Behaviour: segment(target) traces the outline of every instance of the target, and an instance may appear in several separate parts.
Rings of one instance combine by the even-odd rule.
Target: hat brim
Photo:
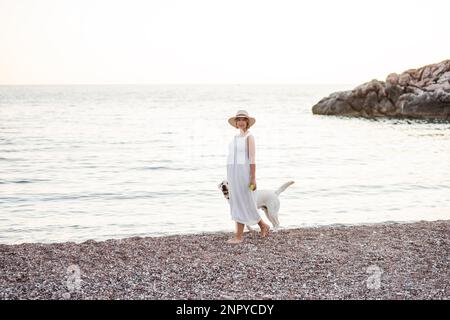
[[[236,121],[237,116],[235,116],[228,119],[228,123],[235,128],[238,128]],[[246,118],[249,120],[249,128],[255,124],[256,120],[255,118],[244,116],[239,116],[239,118],[245,117]]]

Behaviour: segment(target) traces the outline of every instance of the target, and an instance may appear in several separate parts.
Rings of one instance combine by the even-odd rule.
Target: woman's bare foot
[[[269,234],[270,226],[266,224],[262,227],[261,228],[260,234],[262,238],[266,237]]]
[[[238,244],[243,242],[243,238],[229,238],[231,239],[227,240],[227,243],[232,244]]]

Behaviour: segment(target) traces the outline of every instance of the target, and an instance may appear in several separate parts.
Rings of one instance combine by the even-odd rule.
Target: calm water
[[[321,98],[334,91],[352,88],[340,86],[173,86],[60,86],[0,87],[0,243],[83,241],[87,239],[99,239],[234,230],[228,206],[217,186],[226,176],[226,146],[236,131],[225,121],[242,107],[258,119],[253,129],[257,146],[257,180],[259,189],[275,189],[290,179],[297,181],[281,195],[280,223],[286,228],[319,225],[450,219],[450,123],[403,120],[371,120],[311,115],[311,106]]]

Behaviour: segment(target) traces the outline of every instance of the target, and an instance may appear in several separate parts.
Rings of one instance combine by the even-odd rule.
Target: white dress
[[[248,151],[247,138],[252,135],[248,130],[244,136],[236,135],[230,143],[228,147],[227,168],[227,176],[229,191],[229,197],[230,211],[232,219],[237,222],[248,225],[253,225],[258,223],[261,219],[261,218],[258,212],[256,201],[256,191],[251,191],[249,187],[250,181],[250,163],[254,163],[254,148]]]

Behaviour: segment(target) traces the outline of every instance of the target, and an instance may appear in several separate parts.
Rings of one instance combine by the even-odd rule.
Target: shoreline
[[[203,232],[194,231],[179,233],[178,232],[172,233],[165,233],[142,235],[131,235],[115,238],[107,237],[76,240],[71,239],[64,241],[52,240],[48,242],[36,241],[29,241],[14,243],[4,243],[0,242],[0,246],[4,245],[9,246],[27,245],[25,244],[33,245],[69,244],[68,243],[80,245],[86,242],[101,242],[117,240],[124,240],[134,238],[162,238],[190,236],[203,236],[225,234],[232,235],[234,231],[230,230],[214,230],[212,231],[201,231]],[[284,227],[280,227],[279,232],[285,231],[310,229],[327,228],[337,228],[360,227],[370,227],[380,225],[389,225],[408,224],[424,222],[447,221],[442,219],[436,220],[406,220],[404,221],[390,220],[378,222],[367,222],[345,223],[315,224],[298,226]],[[275,233],[270,222],[266,220],[266,222],[270,224],[271,228],[271,233]],[[247,228],[244,228],[244,233],[248,234]],[[254,228],[258,231],[259,227],[255,225]],[[235,223],[236,222],[230,219],[231,223]]]
[[[151,237],[136,237],[98,241],[90,240],[85,242],[0,244],[0,299],[355,299],[450,299],[450,220],[438,220],[407,223],[392,222],[356,225],[325,226],[291,229],[284,229],[265,238],[253,237],[247,232],[241,245],[230,245],[225,242],[233,233],[219,232]]]

